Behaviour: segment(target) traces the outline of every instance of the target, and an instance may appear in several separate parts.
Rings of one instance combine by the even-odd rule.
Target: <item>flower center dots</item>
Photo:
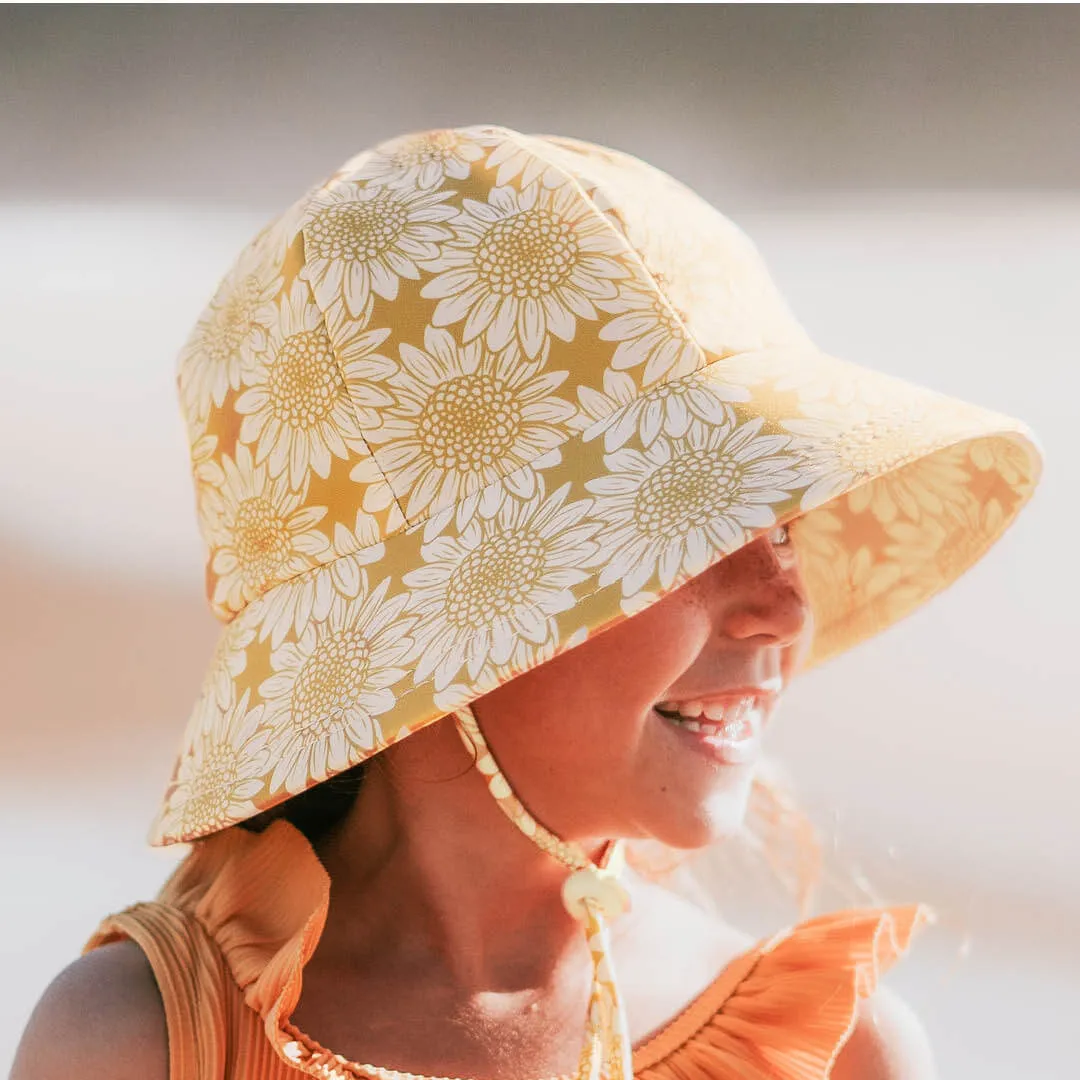
[[[237,753],[232,747],[221,743],[211,743],[204,738],[200,772],[192,778],[190,799],[184,806],[185,828],[193,825],[197,827],[213,826],[222,820],[228,812],[231,795],[239,779]]]
[[[327,419],[346,388],[329,340],[324,330],[301,331],[286,339],[269,369],[268,390],[272,412],[276,419],[294,429],[311,429]]]
[[[255,314],[260,303],[261,285],[253,275],[248,275],[229,292],[223,302],[215,309],[211,326],[207,335],[205,347],[210,360],[216,363],[226,363],[234,360],[236,354],[255,324]]]
[[[348,714],[354,710],[365,682],[370,664],[370,647],[363,633],[357,629],[348,629],[329,636],[320,641],[298,675],[293,688],[291,700],[293,725],[306,741],[326,734],[348,723]]]
[[[391,164],[399,169],[422,165],[432,162],[442,163],[449,159],[453,158],[460,145],[460,139],[449,133],[437,133],[408,142],[395,150],[390,156]]]
[[[495,537],[482,544],[465,558],[448,583],[446,602],[447,615],[454,625],[465,628],[482,627],[490,622],[492,614],[509,614],[526,603],[532,585],[542,576],[546,560],[546,551],[543,541],[531,534],[509,537]]]
[[[287,561],[291,552],[290,533],[271,503],[263,497],[253,497],[244,500],[239,504],[233,529],[234,546],[246,583],[258,588],[272,582],[281,566]]]
[[[486,233],[478,246],[476,260],[478,274],[493,292],[521,299],[549,294],[565,282],[572,274],[578,257],[578,245],[571,226],[550,212],[543,210],[528,210],[496,223]]]
[[[456,377],[441,384],[428,399],[417,423],[418,437],[426,457],[441,469],[480,472],[502,460],[513,447],[521,428],[520,409],[511,389],[485,373]]]
[[[349,260],[364,261],[375,258],[395,245],[409,223],[406,209],[390,191],[382,191],[377,197],[365,201],[337,204],[321,210],[309,223],[306,232],[306,240],[310,247],[309,256],[333,260]]]
[[[875,422],[866,421],[843,429],[836,436],[835,452],[842,463],[857,475],[869,475],[899,466],[910,456],[912,443],[912,425],[898,420],[884,425],[879,419]]]
[[[730,508],[741,490],[741,469],[737,463],[721,456],[716,450],[698,449],[691,454],[666,463],[655,470],[643,483],[635,499],[635,519],[645,531],[655,536],[666,537],[675,529],[683,531],[695,525],[705,525],[719,512]]]

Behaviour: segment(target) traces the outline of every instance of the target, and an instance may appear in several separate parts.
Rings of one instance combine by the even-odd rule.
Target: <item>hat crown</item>
[[[527,484],[537,461],[644,390],[687,374],[716,357],[777,345],[809,343],[775,288],[753,244],[723,215],[675,179],[633,157],[576,139],[525,136],[498,126],[425,131],[389,140],[354,157],[270,224],[245,248],[202,315],[178,359],[178,386],[191,440],[198,520],[207,549],[207,591],[214,613],[227,622],[264,592],[319,565],[368,548],[376,560],[383,540],[456,505],[500,478]]]

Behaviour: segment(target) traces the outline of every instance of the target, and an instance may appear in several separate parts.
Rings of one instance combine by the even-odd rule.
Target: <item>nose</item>
[[[785,647],[797,643],[807,632],[812,616],[802,579],[793,555],[781,556],[768,537],[761,537],[717,563],[713,569],[718,570],[716,583],[720,616],[720,632],[735,640],[762,639],[759,643]]]

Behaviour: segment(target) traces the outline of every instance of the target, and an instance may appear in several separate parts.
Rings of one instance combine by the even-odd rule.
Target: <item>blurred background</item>
[[[173,356],[234,255],[263,223],[360,148],[406,130],[487,122],[598,141],[638,155],[689,183],[750,232],[801,321],[824,350],[1026,419],[1048,454],[1045,479],[1033,502],[994,550],[956,586],[891,631],[808,676],[789,693],[772,738],[839,864],[872,900],[931,902],[941,917],[887,978],[924,1017],[945,1078],[1076,1077],[1074,1022],[1080,1008],[1080,716],[1075,693],[1080,602],[1077,548],[1080,396],[1080,10],[1075,6],[75,6],[0,8],[0,682],[3,692],[0,768],[0,1069],[6,1070],[33,1003],[105,914],[152,895],[183,851],[149,849],[143,842],[218,628],[206,607],[183,429],[173,395]],[[748,928],[775,930],[770,908],[742,904]]]

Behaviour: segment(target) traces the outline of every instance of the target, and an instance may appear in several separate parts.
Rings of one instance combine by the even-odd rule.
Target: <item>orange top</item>
[[[125,938],[133,939],[147,955],[162,995],[168,1029],[170,1080],[290,1080],[300,1072],[338,1080],[367,1076],[358,1066],[322,1047],[288,1022],[301,994],[302,969],[313,953],[326,920],[331,880],[305,836],[281,818],[259,834],[232,827],[197,842],[151,903],[138,903],[103,920],[82,951]],[[726,965],[713,983],[666,1027],[633,1050],[634,1075],[641,1080],[704,1080],[723,1075],[789,1080],[824,1080],[855,1024],[858,1000],[874,992],[879,975],[907,949],[911,933],[932,916],[924,904],[878,909],[847,909],[806,920],[758,943]]]

